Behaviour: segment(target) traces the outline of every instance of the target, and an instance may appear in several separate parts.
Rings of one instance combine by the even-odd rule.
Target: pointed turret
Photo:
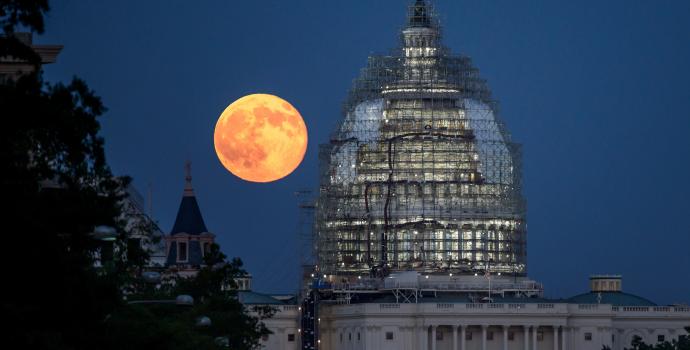
[[[174,267],[179,275],[193,275],[198,271],[198,267],[203,264],[203,257],[209,250],[215,236],[207,231],[192,185],[191,164],[188,160],[185,167],[186,171],[185,184],[182,200],[172,229],[169,236],[166,236],[167,250],[166,267]]]
[[[208,232],[198,205],[191,181],[192,180],[191,171],[191,162],[188,161],[185,166],[186,172],[186,181],[182,200],[177,214],[176,219],[170,234],[185,233],[193,235],[197,235],[206,232]]]

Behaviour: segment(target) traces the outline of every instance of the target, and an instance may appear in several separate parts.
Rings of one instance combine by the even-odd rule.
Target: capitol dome
[[[497,113],[497,106],[486,83],[468,57],[453,54],[441,44],[440,28],[432,15],[432,9],[423,1],[417,1],[410,9],[406,26],[401,32],[401,46],[390,55],[372,56],[355,82],[346,102],[343,120],[328,142],[320,147],[321,178],[316,210],[316,243],[318,268],[323,274],[342,275],[386,275],[392,271],[471,274],[487,271],[521,276],[526,274],[526,243],[525,202],[521,193],[521,175],[520,146],[512,141]]]

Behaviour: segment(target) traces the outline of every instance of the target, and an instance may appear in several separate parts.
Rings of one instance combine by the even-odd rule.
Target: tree
[[[635,335],[631,342],[631,346],[630,350],[690,350],[690,339],[688,339],[688,334],[690,334],[690,327],[685,327],[686,335],[681,337],[677,340],[668,341],[660,342],[654,345],[649,345],[644,342],[641,337]],[[603,350],[610,350],[610,347],[604,345]],[[627,350],[629,349],[625,348]]]
[[[106,323],[107,349],[214,349],[219,347],[215,339],[226,338],[230,349],[255,349],[259,344],[258,340],[271,332],[260,322],[262,318],[272,317],[274,310],[268,307],[264,307],[248,310],[238,301],[235,278],[246,276],[241,260],[236,258],[228,261],[217,244],[211,244],[209,253],[205,255],[205,263],[196,276],[189,278],[177,277],[160,286],[154,287],[141,283],[131,290],[127,300],[171,300],[180,295],[191,295],[194,299],[194,305],[189,307],[183,306],[152,304],[143,305],[137,304],[123,306],[117,309]],[[202,317],[207,317],[212,321],[210,326],[200,327],[195,324]],[[247,311],[251,311],[255,316],[250,315]]]
[[[0,254],[4,275],[0,311],[3,323],[3,344],[5,348],[22,349],[217,349],[214,336],[218,334],[230,335],[237,348],[250,348],[265,331],[256,318],[248,316],[231,291],[222,291],[219,287],[231,282],[232,277],[241,272],[241,261],[227,262],[216,246],[212,264],[195,278],[161,290],[148,290],[154,293],[173,295],[184,288],[197,297],[198,303],[188,309],[128,305],[124,300],[128,293],[145,290],[135,272],[141,268],[145,254],[127,260],[124,249],[103,267],[95,267],[94,258],[101,244],[91,233],[97,225],[113,226],[119,234],[114,244],[122,248],[127,245],[127,231],[123,222],[121,205],[129,178],[114,178],[106,162],[103,138],[99,136],[100,125],[98,120],[106,111],[100,99],[82,80],[75,78],[68,84],[45,82],[40,71],[40,58],[30,47],[17,40],[14,33],[18,25],[40,34],[44,28],[43,16],[49,9],[47,1],[0,0],[0,57],[33,62],[36,67],[35,73],[25,74],[14,80],[0,80],[0,116],[4,125],[0,129],[0,188],[3,204],[3,249]],[[209,328],[194,327],[194,318],[203,314],[214,318],[213,326]]]

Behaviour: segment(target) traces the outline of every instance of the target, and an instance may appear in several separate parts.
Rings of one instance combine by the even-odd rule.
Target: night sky
[[[101,120],[108,161],[116,175],[130,175],[144,196],[152,183],[154,217],[166,233],[171,229],[183,191],[185,159],[192,161],[194,187],[207,225],[226,254],[241,257],[254,277],[255,290],[266,292],[293,292],[298,284],[297,228],[298,214],[296,190],[318,188],[318,144],[324,143],[341,118],[341,107],[351,83],[371,53],[384,53],[398,44],[398,32],[404,24],[407,1],[146,1],[53,1],[44,35],[35,39],[37,43],[65,45],[57,63],[45,68],[48,81],[66,81],[77,74],[101,96],[109,111]],[[454,52],[471,56],[501,104],[501,114],[515,140],[523,144],[523,172],[528,209],[528,270],[531,277],[544,283],[547,297],[567,297],[588,290],[587,278],[590,273],[621,273],[624,290],[661,303],[690,302],[690,63],[690,1],[470,1],[438,0],[435,5],[443,26],[445,42]],[[291,176],[271,184],[253,184],[236,178],[222,167],[213,150],[213,130],[219,114],[234,100],[249,93],[272,93],[289,100],[302,114],[309,130],[309,146],[303,163]]]

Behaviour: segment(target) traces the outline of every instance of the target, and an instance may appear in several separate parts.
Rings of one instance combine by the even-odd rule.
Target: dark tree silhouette
[[[0,257],[3,274],[0,302],[3,349],[218,349],[214,337],[227,336],[235,349],[249,349],[267,331],[257,319],[248,315],[231,290],[223,289],[242,273],[240,260],[228,262],[217,246],[207,258],[209,265],[195,278],[154,290],[135,275],[147,258],[145,252],[126,251],[127,237],[121,206],[130,179],[114,177],[106,163],[98,119],[106,110],[100,99],[82,80],[75,78],[68,84],[49,84],[42,79],[39,56],[13,35],[16,28],[42,34],[44,27],[43,15],[49,10],[48,1],[0,0],[0,57],[33,63],[36,69],[13,80],[0,80],[0,200],[2,204],[2,247]],[[113,226],[119,234],[114,244],[121,248],[112,260],[100,267],[94,266],[95,254],[101,244],[92,234],[98,225]],[[162,295],[170,298],[184,291],[195,296],[197,301],[193,307],[183,308],[166,305],[129,305],[124,297]],[[195,319],[201,315],[212,317],[212,327],[196,328]]]

